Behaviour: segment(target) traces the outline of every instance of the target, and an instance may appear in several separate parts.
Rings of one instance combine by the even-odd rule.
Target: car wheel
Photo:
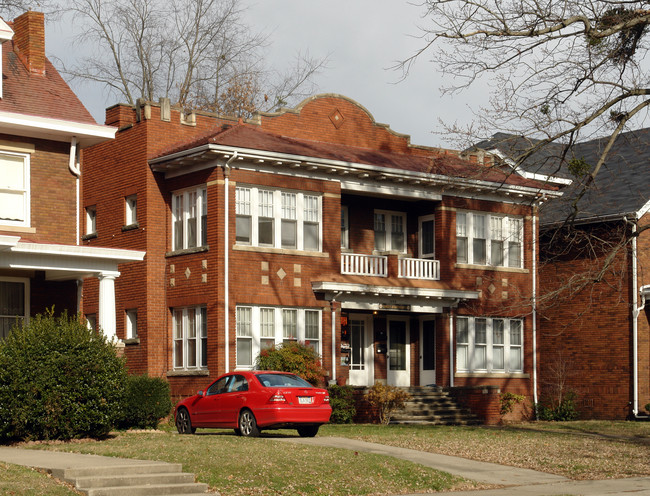
[[[303,426],[297,427],[297,430],[300,437],[315,437],[317,434],[319,430],[320,425],[306,425],[308,426]]]
[[[195,433],[196,429],[192,427],[190,416],[188,410],[184,408],[180,408],[177,412],[176,417],[176,426],[179,434],[191,434]]]
[[[242,435],[248,437],[256,437],[260,435],[260,430],[258,429],[255,417],[250,410],[246,409],[241,412],[239,418],[239,429]]]

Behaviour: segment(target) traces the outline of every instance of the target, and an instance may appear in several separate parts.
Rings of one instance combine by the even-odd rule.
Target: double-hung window
[[[97,210],[95,205],[85,207],[86,219],[86,236],[96,234],[96,222]]]
[[[134,339],[138,337],[137,324],[137,309],[127,309],[125,313],[125,322],[126,326],[125,333],[125,339]]]
[[[374,216],[374,220],[375,250],[380,252],[389,251],[396,251],[402,253],[406,253],[405,239],[406,241],[406,217],[405,213],[385,211],[375,211]]]
[[[0,223],[7,225],[24,226],[29,226],[30,222],[30,158],[29,154],[14,153],[2,151],[0,154]]]
[[[519,217],[469,212],[456,212],[456,233],[457,263],[462,263],[478,265],[489,265],[497,267],[523,268],[523,219]]]
[[[259,353],[263,350],[289,342],[300,341],[313,348],[316,352],[320,353],[322,328],[321,323],[321,311],[307,308],[282,308],[251,306],[237,306],[236,313],[236,364],[238,368],[252,368]]]
[[[182,370],[201,369],[207,368],[207,311],[206,307],[200,306],[194,307],[177,308],[173,309],[173,363],[174,369]]]
[[[434,227],[434,215],[427,215],[419,218],[419,258],[435,258],[435,245],[434,238],[435,234]]]
[[[0,338],[4,338],[8,336],[12,328],[16,325],[21,325],[28,319],[29,297],[29,280],[21,278],[2,278],[0,281]]]
[[[286,191],[250,186],[237,186],[236,191],[236,244],[243,245],[310,251],[321,251],[321,197],[297,191]]]
[[[133,226],[137,224],[137,195],[132,195],[125,197],[125,226]]]
[[[175,192],[172,196],[172,209],[173,237],[172,241],[174,250],[179,250],[203,246],[207,246],[207,189],[204,187],[201,187],[179,192]]]
[[[521,319],[470,317],[456,317],[456,366],[458,372],[495,373],[512,373],[523,372],[523,323]]]

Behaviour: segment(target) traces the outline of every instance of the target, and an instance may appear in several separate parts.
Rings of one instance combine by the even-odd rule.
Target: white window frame
[[[435,214],[430,215],[420,216],[418,219],[418,250],[419,258],[426,259],[435,259]],[[433,248],[431,252],[425,252],[424,247],[424,240],[423,229],[422,227],[425,222],[433,222],[432,241],[432,248]]]
[[[129,226],[137,224],[137,195],[136,194],[125,197],[125,226]]]
[[[29,323],[30,295],[30,278],[5,277],[0,277],[0,282],[17,283],[23,285],[23,314],[4,314],[4,306],[0,304],[0,318],[5,319],[22,319],[23,324],[25,325]],[[13,325],[10,325],[6,331],[8,333]],[[0,340],[2,337],[0,334]]]
[[[172,193],[172,250],[174,251],[198,247],[202,247],[207,245],[207,186],[202,186],[176,191]],[[191,224],[194,224],[195,242],[191,241],[189,233]],[[180,240],[179,234],[177,226],[180,226]]]
[[[0,195],[22,195],[22,219],[0,219],[0,224],[8,226],[30,227],[31,221],[31,197],[30,176],[31,172],[30,159],[30,154],[26,153],[22,153],[0,150],[0,157],[5,156],[14,158],[18,157],[23,159],[23,170],[22,179],[23,183],[22,188],[18,188],[7,185],[3,188],[0,183]]]
[[[458,316],[456,320],[456,371],[462,373],[500,373],[504,374],[523,373],[524,369],[523,326],[523,320],[515,318],[497,318]],[[495,342],[495,320],[503,323],[503,342]],[[502,353],[503,368],[497,368],[495,364],[495,347]],[[514,339],[513,333],[517,333],[518,339]],[[479,332],[480,328],[484,328],[484,332]]]
[[[510,268],[524,268],[523,240],[524,220],[522,216],[511,216],[481,212],[457,211],[456,215],[457,263],[462,264]],[[502,243],[500,260],[495,259],[495,255],[492,251],[493,247],[492,241]],[[511,255],[511,249],[517,250],[519,264]],[[478,252],[483,252],[486,260],[476,260]],[[482,223],[477,222],[481,219]]]
[[[97,209],[96,205],[90,205],[85,207],[86,221],[86,235],[91,235],[96,234],[97,230]]]
[[[125,339],[134,339],[138,338],[137,318],[138,314],[137,308],[132,308],[125,311]]]
[[[340,247],[343,249],[350,249],[349,234],[349,211],[347,206],[341,206],[341,242]]]
[[[373,229],[376,239],[377,227],[377,216],[383,215],[384,225],[385,245],[383,248],[377,246],[377,241],[375,238],[374,251],[379,253],[388,252],[396,252],[402,254],[406,254],[407,234],[407,217],[405,212],[382,210],[374,210],[373,221]],[[401,232],[403,237],[402,246],[393,246],[393,230],[396,218],[401,219],[401,225],[403,229]]]
[[[207,369],[207,308],[204,305],[172,308],[172,339],[173,343],[172,358],[172,365],[174,370],[203,370]],[[194,347],[194,351],[192,354],[192,347]]]
[[[304,251],[322,251],[322,196],[315,193],[291,190],[285,190],[254,186],[238,185],[236,189],[236,223],[247,224],[250,236],[250,240],[236,238],[236,245],[242,245]],[[283,247],[282,232],[283,223],[286,225],[295,223],[296,240],[295,247]],[[318,246],[316,250],[305,250],[305,244],[306,226],[317,225]],[[270,224],[272,230],[271,243],[260,243],[260,220]],[[309,205],[312,200],[316,200],[317,210],[310,209]],[[243,238],[240,232],[235,235]]]
[[[322,334],[322,310],[317,308],[277,307],[246,305],[237,305],[236,310],[236,350],[242,349],[251,350],[250,357],[242,357],[237,350],[236,369],[241,370],[249,370],[253,368],[257,357],[262,349],[268,348],[272,340],[274,346],[278,346],[285,342],[292,341],[297,341],[309,344],[319,353],[321,352]],[[307,336],[307,314],[314,318],[312,313],[316,314],[318,340]],[[269,322],[265,317],[273,315],[273,323]],[[316,329],[311,328],[312,335]],[[272,329],[273,336],[269,335]]]

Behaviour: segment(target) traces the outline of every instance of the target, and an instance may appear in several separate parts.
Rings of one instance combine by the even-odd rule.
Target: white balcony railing
[[[386,256],[381,256],[347,253],[341,253],[341,274],[373,276],[387,277],[388,271],[388,260]]]
[[[399,271],[397,275],[401,278],[436,280],[440,280],[440,264],[438,260],[406,258],[400,258],[398,262]]]

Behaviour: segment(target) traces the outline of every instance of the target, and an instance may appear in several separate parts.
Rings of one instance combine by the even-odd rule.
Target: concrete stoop
[[[208,489],[207,484],[194,482],[194,475],[182,472],[182,464],[158,463],[150,463],[142,464],[135,460],[131,462],[124,460],[125,465],[117,465],[77,468],[68,468],[52,471],[53,475],[74,485],[76,489],[90,496],[133,496],[164,495],[168,496],[181,495],[204,495]]]
[[[392,415],[390,423],[395,424],[440,425],[477,425],[482,422],[470,411],[458,405],[454,398],[450,396],[448,392],[438,387],[412,387],[403,389],[409,393],[410,398],[406,403],[404,409],[396,412]]]

